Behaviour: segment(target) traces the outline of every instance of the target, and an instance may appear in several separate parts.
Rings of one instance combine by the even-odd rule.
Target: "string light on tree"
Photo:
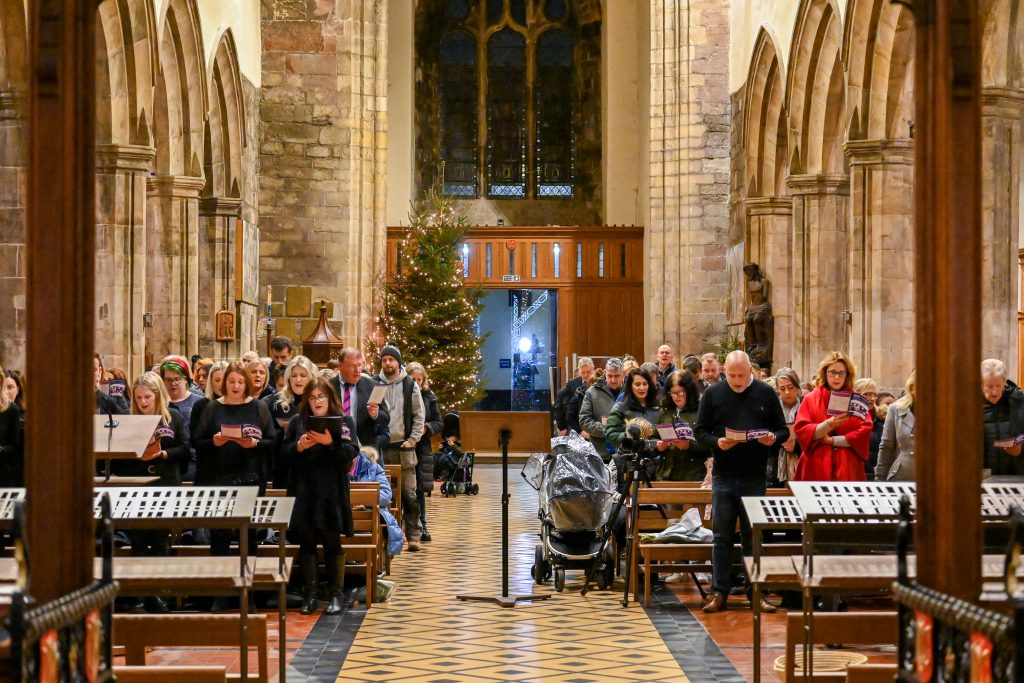
[[[384,290],[375,338],[367,340],[368,351],[376,358],[383,343],[393,343],[401,349],[404,359],[420,361],[426,367],[442,414],[470,407],[482,398],[483,388],[479,380],[483,339],[476,334],[476,321],[481,310],[482,290],[465,286],[463,269],[464,259],[461,246],[469,221],[455,212],[452,200],[436,190],[429,190],[418,208],[410,214],[410,224],[400,242],[400,268]]]

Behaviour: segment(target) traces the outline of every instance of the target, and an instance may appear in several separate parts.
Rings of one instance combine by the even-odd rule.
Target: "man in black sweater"
[[[765,496],[767,459],[774,443],[788,438],[789,433],[779,399],[772,388],[762,381],[754,379],[749,358],[744,351],[734,351],[727,356],[725,364],[725,381],[709,385],[702,398],[695,427],[696,440],[711,449],[714,458],[712,483],[713,547],[713,579],[712,592],[703,609],[709,613],[723,610],[730,591],[731,570],[737,518],[741,520],[741,535],[745,554],[750,554],[751,534],[749,520],[742,506],[742,496]],[[752,439],[746,440],[726,438],[726,428],[751,435]],[[761,607],[763,611],[774,612],[776,608],[762,598]]]

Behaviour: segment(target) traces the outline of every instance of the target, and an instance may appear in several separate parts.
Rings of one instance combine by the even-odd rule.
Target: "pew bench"
[[[162,670],[173,667],[146,667],[146,650],[158,647],[206,647],[229,646],[237,644],[238,615],[190,614],[142,615],[115,614],[113,620],[113,645],[125,647],[125,664],[129,667],[147,668],[162,675]],[[259,614],[249,616],[249,636],[258,653],[258,683],[265,683],[269,680],[267,615]],[[160,680],[187,680],[183,678],[165,678]],[[117,674],[120,681],[123,669],[117,669]],[[221,667],[221,681],[226,676]]]
[[[121,683],[225,683],[227,679],[226,668],[221,666],[164,666],[158,667],[136,666],[115,666],[113,670],[117,681]]]

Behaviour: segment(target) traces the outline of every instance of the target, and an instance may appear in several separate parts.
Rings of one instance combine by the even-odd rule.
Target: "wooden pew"
[[[897,666],[893,664],[862,664],[860,665],[851,665],[846,671],[846,683],[891,683],[896,678],[897,672]]]
[[[815,625],[812,646],[817,644],[840,643],[847,645],[875,645],[896,643],[898,636],[898,613],[889,611],[873,612],[821,613],[815,615]],[[791,613],[786,616],[785,672],[783,678],[784,683],[794,683],[805,679],[796,675],[796,644],[804,642],[805,636],[804,620],[801,614]],[[827,676],[815,675],[813,680],[827,680],[846,681],[846,672],[837,675]]]
[[[350,488],[350,502],[353,508],[353,518],[354,534],[350,536],[342,536],[341,540],[346,560],[361,559],[366,579],[366,605],[368,609],[372,606],[373,594],[376,584],[376,575],[379,564],[378,551],[381,541],[381,529],[379,513],[379,484],[372,482],[362,486]]]
[[[115,614],[113,621],[113,644],[125,646],[125,664],[130,667],[145,667],[147,648],[160,647],[207,647],[230,646],[237,643],[236,627],[239,618],[235,615],[190,614],[139,615]],[[258,682],[265,683],[269,680],[267,615],[259,614],[249,616],[248,626],[250,638],[256,645],[258,654]],[[286,639],[282,636],[280,649],[282,656],[286,649]],[[147,667],[152,670],[159,671],[168,667]],[[186,680],[172,678],[158,680]]]
[[[643,605],[650,606],[651,576],[652,571],[695,572],[711,572],[712,543],[658,543],[642,542],[639,535],[646,531],[661,531],[667,527],[667,520],[659,515],[638,515],[637,526],[633,531],[633,544],[632,555],[635,561],[630,569],[630,589],[638,599],[637,582],[641,566],[645,576]],[[709,529],[712,521],[703,514],[705,506],[710,505],[712,493],[711,489],[687,488],[640,488],[638,495],[639,505],[671,505],[679,508],[678,517],[694,506],[702,512],[702,523]]]
[[[383,465],[384,469],[392,488],[392,497],[389,508],[400,523],[402,523],[403,517],[403,504],[401,495],[403,480],[403,472],[400,464],[392,464],[388,465]]]
[[[225,666],[162,666],[158,667],[136,666],[115,666],[113,670],[117,681],[121,683],[224,683],[227,679]]]

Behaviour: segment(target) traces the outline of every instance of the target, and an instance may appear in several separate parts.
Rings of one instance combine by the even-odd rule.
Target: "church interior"
[[[1024,597],[1016,585],[1024,524],[1024,292],[1024,2],[1013,0],[0,0],[0,675],[14,681],[853,681],[1024,680]],[[586,553],[563,550],[584,528],[559,529],[555,469],[581,453],[611,485]],[[436,265],[472,303],[471,321],[429,310],[429,292],[405,292],[428,344],[401,343],[391,297]],[[724,424],[716,415],[768,385],[775,391],[764,424]],[[858,457],[856,476],[815,477],[785,459]],[[810,419],[811,403],[846,393],[872,401],[862,430],[848,407]],[[704,448],[696,477],[662,476],[659,463],[690,449]],[[444,254],[430,257],[424,231],[438,218],[455,222]],[[461,351],[471,338],[469,382],[441,362]],[[754,478],[727,459],[761,458]],[[780,405],[789,431],[767,427]]]

